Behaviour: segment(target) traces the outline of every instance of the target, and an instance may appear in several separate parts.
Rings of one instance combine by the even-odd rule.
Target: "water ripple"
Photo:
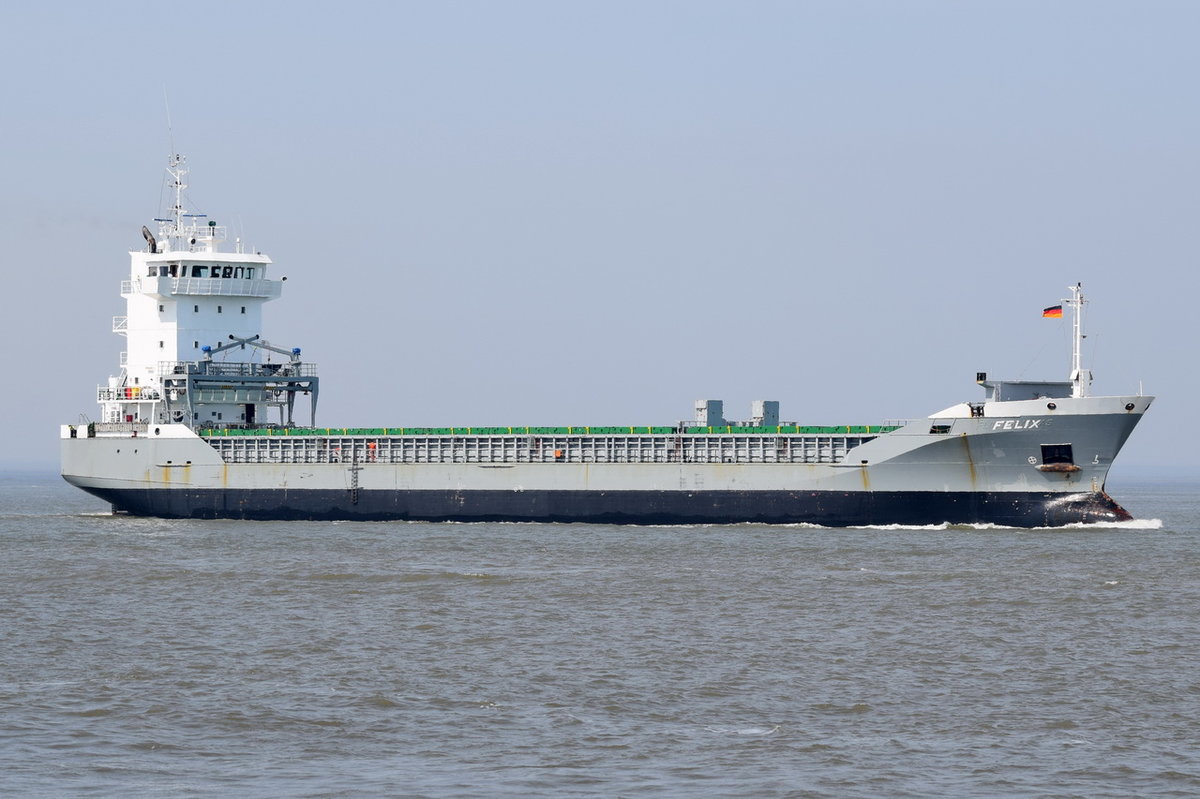
[[[1144,521],[1041,530],[949,526],[832,530],[812,526],[656,527],[198,522],[100,516],[70,489],[0,486],[0,787],[7,795],[492,796],[997,796],[1182,797],[1200,792],[1194,753],[1200,682],[1193,667],[1200,630],[1195,487],[1121,492],[1154,512]]]

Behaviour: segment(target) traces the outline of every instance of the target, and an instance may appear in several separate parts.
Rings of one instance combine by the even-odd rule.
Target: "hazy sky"
[[[1117,464],[1169,469],[1199,465],[1196,221],[1200,216],[1200,4],[1188,2],[606,2],[11,3],[0,29],[3,276],[8,345],[3,350],[4,466],[56,464],[58,424],[99,417],[94,388],[116,372],[123,340],[109,331],[141,227],[161,212],[169,140],[163,94],[169,99],[175,149],[189,157],[192,203],[272,258],[288,280],[283,298],[266,305],[266,337],[317,362],[323,383],[318,423],[333,426],[662,424],[689,417],[695,398],[724,398],[729,418],[748,417],[751,399],[780,399],[783,417],[807,424],[862,424],[920,416],[981,395],[973,376],[1066,379],[1070,323],[1039,317],[1081,280],[1090,299],[1086,360],[1096,373],[1095,393],[1147,392],[1159,397]]]

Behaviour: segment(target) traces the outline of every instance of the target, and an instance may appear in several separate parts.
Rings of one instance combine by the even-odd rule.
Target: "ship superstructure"
[[[131,272],[121,289],[129,310],[112,325],[128,342],[119,373],[98,389],[101,421],[61,427],[63,478],[112,503],[114,512],[175,517],[266,519],[334,519],[660,523],[802,522],[828,525],[975,523],[1032,526],[1122,520],[1130,517],[1103,489],[1112,461],[1154,398],[1143,395],[1091,397],[1091,374],[1081,359],[1083,287],[1071,287],[1073,346],[1068,381],[975,380],[986,391],[983,400],[960,402],[925,418],[883,425],[811,426],[780,420],[779,402],[758,401],[748,421],[726,421],[720,400],[699,400],[692,419],[660,426],[316,428],[316,367],[301,360],[299,349],[279,347],[262,339],[262,305],[281,295],[282,281],[270,277],[271,259],[238,243],[227,253],[224,230],[205,216],[184,211],[185,161],[176,155],[167,166],[175,200],[171,213],[158,220],[158,236],[143,228],[145,248],[131,254]],[[298,426],[294,411],[298,397],[308,398],[307,426]]]
[[[257,252],[246,252],[239,239],[231,252],[222,250],[227,230],[201,213],[189,213],[184,206],[187,170],[183,156],[173,155],[167,169],[174,198],[170,214],[157,219],[157,236],[143,225],[144,250],[131,252],[130,278],[121,282],[121,296],[126,299],[127,313],[113,318],[113,331],[126,337],[127,347],[121,354],[120,371],[97,390],[103,424],[180,423],[195,427],[251,426],[274,421],[290,426],[297,394],[307,394],[314,414],[318,387],[315,366],[301,362],[300,350],[279,348],[261,339],[263,304],[281,295],[282,281],[269,277],[271,259]]]

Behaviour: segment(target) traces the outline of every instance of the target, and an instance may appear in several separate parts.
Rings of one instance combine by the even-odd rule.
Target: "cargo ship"
[[[127,314],[113,318],[112,331],[126,338],[118,373],[96,388],[101,419],[60,426],[62,477],[111,504],[114,513],[156,517],[264,520],[387,520],[690,524],[766,523],[835,526],[981,524],[1026,527],[1121,521],[1131,516],[1104,491],[1112,461],[1152,402],[1148,395],[1090,396],[1092,375],[1080,362],[1084,299],[1081,285],[1045,315],[1073,314],[1071,368],[1066,381],[1004,381],[976,374],[983,398],[957,403],[924,418],[880,425],[810,426],[780,419],[778,401],[756,401],[748,421],[727,420],[721,400],[698,400],[689,420],[649,426],[328,428],[317,426],[318,370],[295,347],[280,346],[262,338],[262,305],[281,296],[284,278],[273,277],[271,259],[236,240],[229,248],[224,227],[184,208],[186,160],[172,155],[167,170],[175,198],[171,212],[157,220],[157,234],[143,225],[144,246],[132,252],[129,276],[120,284]]]

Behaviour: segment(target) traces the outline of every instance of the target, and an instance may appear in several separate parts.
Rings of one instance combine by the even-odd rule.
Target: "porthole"
[[[1049,402],[1046,407],[1050,410],[1055,410],[1057,406],[1055,402]]]

